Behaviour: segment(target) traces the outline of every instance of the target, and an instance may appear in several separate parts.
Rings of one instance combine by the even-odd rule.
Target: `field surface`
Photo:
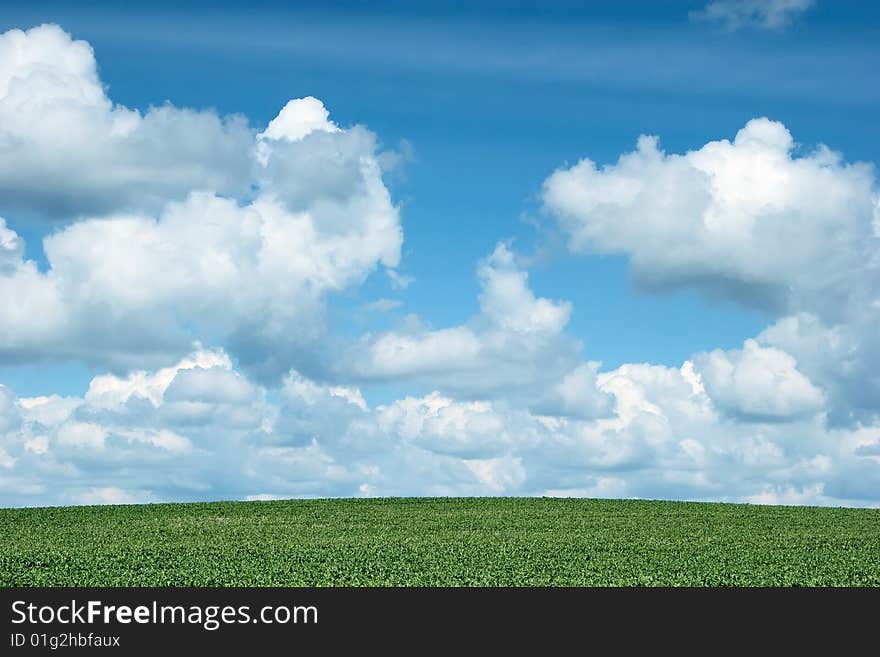
[[[417,585],[443,586],[554,585],[880,585],[880,510],[753,506],[691,503],[527,498],[399,499],[327,500],[26,509],[0,509],[0,586],[60,585],[83,586],[256,586]]]

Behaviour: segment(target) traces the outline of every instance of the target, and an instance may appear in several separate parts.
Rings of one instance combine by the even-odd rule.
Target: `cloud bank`
[[[437,391],[370,408],[356,387],[319,385],[292,370],[278,391],[268,390],[235,370],[223,351],[200,350],[166,369],[96,377],[83,397],[16,398],[8,388],[0,388],[0,491],[6,504],[108,503],[229,498],[266,499],[301,496],[421,495],[573,495],[661,497],[742,501],[877,505],[876,492],[880,479],[880,428],[827,429],[820,409],[806,405],[797,379],[767,407],[748,407],[749,399],[721,386],[717,402],[690,361],[679,368],[631,364],[597,375],[590,385],[613,400],[613,412],[598,420],[540,414],[501,400],[462,401]],[[740,423],[729,410],[761,412]]]

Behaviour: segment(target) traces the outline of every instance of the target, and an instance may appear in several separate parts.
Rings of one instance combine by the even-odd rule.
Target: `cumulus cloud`
[[[517,266],[512,252],[503,244],[499,244],[489,258],[482,263],[478,270],[478,275],[481,285],[480,306],[484,316],[494,325],[505,331],[520,334],[559,334],[568,322],[571,312],[571,304],[567,302],[555,302],[542,298],[537,298],[527,286],[527,273]]]
[[[159,406],[168,388],[182,370],[198,368],[203,371],[215,368],[230,369],[232,365],[228,356],[221,351],[199,350],[189,355],[175,365],[152,372],[142,370],[129,372],[124,378],[108,374],[96,376],[91,381],[84,399],[95,408],[111,408],[125,403],[133,397],[147,400],[155,407]]]
[[[797,359],[798,366],[811,380],[820,384],[828,396],[829,420],[834,424],[870,424],[880,418],[880,338],[876,328],[880,323],[880,307],[866,306],[855,311],[844,321],[833,323],[809,313],[800,313],[779,319],[759,334],[756,339],[759,343],[782,349]]]
[[[192,189],[208,189],[228,196],[247,192],[251,178],[253,134],[243,117],[219,117],[215,112],[181,109],[167,103],[142,112],[111,102],[98,75],[95,54],[87,42],[75,40],[56,25],[44,25],[25,31],[14,29],[0,35],[0,197],[3,211],[15,210],[53,219],[68,219],[78,216],[122,211],[159,210],[168,199],[183,199]]]
[[[401,328],[365,336],[349,347],[337,366],[336,375],[360,383],[383,381],[402,381],[471,397],[504,397],[534,409],[591,417],[610,412],[611,398],[595,389],[595,375],[599,363],[580,366],[581,343],[564,332],[573,309],[570,303],[536,296],[528,284],[528,273],[518,264],[514,253],[505,243],[499,243],[491,254],[480,262],[477,270],[480,312],[462,325],[432,329],[415,317],[408,317]]]
[[[243,360],[269,358],[274,348],[280,355],[321,335],[322,296],[359,283],[380,264],[396,265],[402,236],[396,211],[383,187],[369,213],[350,215],[348,226],[333,233],[324,231],[319,214],[305,212],[292,213],[274,201],[261,198],[246,206],[207,193],[194,193],[186,201],[170,204],[157,219],[143,216],[122,216],[81,221],[46,238],[44,246],[50,269],[40,273],[33,262],[20,260],[0,276],[0,289],[5,299],[0,335],[0,353],[11,359],[33,357],[73,357],[95,362],[130,366],[179,354],[203,334],[224,334],[231,343],[242,343],[236,351]]]
[[[414,444],[435,453],[456,455],[460,457],[483,458],[496,457],[503,453],[505,446],[512,440],[504,434],[508,429],[502,415],[495,411],[489,403],[481,401],[459,402],[434,392],[423,398],[407,397],[382,410],[378,419],[384,430],[398,435],[410,444]]]
[[[266,129],[257,136],[262,139],[277,141],[282,140],[293,142],[301,140],[313,132],[317,131],[330,132],[339,132],[339,127],[329,119],[329,113],[321,101],[310,96],[289,101],[275,118],[271,120]],[[270,156],[267,151],[266,156]]]
[[[578,252],[621,253],[629,256],[634,283],[649,291],[689,286],[766,311],[776,320],[738,355],[716,353],[698,358],[712,393],[729,413],[783,417],[818,410],[822,404],[815,388],[822,389],[832,424],[873,423],[880,412],[880,383],[875,374],[880,363],[880,275],[880,196],[874,167],[867,163],[846,163],[841,155],[823,146],[797,156],[794,140],[784,125],[762,118],[750,121],[731,141],[714,141],[686,154],[664,154],[654,137],[640,137],[636,150],[601,168],[588,159],[551,175],[544,183],[544,203],[568,236],[571,249]],[[745,400],[745,387],[766,388],[764,399]],[[786,382],[771,392],[769,381]]]
[[[629,255],[635,282],[649,289],[690,286],[780,313],[797,308],[836,318],[854,304],[865,304],[878,296],[877,277],[864,274],[877,271],[878,236],[875,226],[877,191],[874,168],[866,163],[845,163],[840,155],[823,146],[803,156],[793,155],[794,140],[783,124],[763,118],[749,121],[732,142],[720,139],[683,154],[665,154],[654,137],[640,136],[636,151],[622,155],[616,163],[600,167],[586,158],[571,168],[558,170],[545,181],[542,199],[568,236],[570,248],[578,252],[620,253]]]
[[[691,12],[690,20],[717,23],[729,30],[735,30],[745,27],[752,27],[769,30],[778,30],[786,27],[797,18],[815,5],[815,0],[712,0],[700,11]]]
[[[824,395],[797,367],[796,360],[784,351],[775,348],[761,347],[755,340],[746,340],[743,350],[717,351],[695,355],[695,365],[710,398],[722,409],[729,414],[747,419],[783,420],[818,412],[824,407]]]
[[[20,263],[23,255],[24,247],[24,242],[15,232],[8,228],[5,220],[0,216],[0,273],[6,273],[15,269]]]
[[[563,376],[561,381],[549,387],[542,393],[538,393],[531,407],[537,413],[583,419],[601,417],[609,414],[613,406],[613,397],[599,388],[597,374],[600,363],[592,361],[578,366]]]

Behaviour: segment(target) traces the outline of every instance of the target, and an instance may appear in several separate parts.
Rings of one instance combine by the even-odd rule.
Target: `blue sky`
[[[870,3],[793,0],[719,0],[690,2],[552,3],[249,3],[146,3],[121,9],[109,3],[33,3],[3,11],[0,31],[51,23],[92,47],[101,84],[112,103],[144,112],[157,104],[244,116],[253,133],[262,131],[291,98],[319,98],[335,127],[365,126],[378,142],[358,157],[398,160],[382,172],[404,237],[399,245],[380,247],[366,262],[345,268],[345,283],[314,292],[297,312],[265,320],[284,334],[309,334],[285,344],[253,336],[254,325],[186,314],[188,296],[159,300],[118,325],[53,334],[54,344],[10,340],[0,361],[0,379],[19,400],[53,394],[80,399],[96,375],[154,371],[183,361],[173,335],[149,345],[138,336],[158,333],[147,318],[181,317],[179,328],[206,348],[230,354],[230,367],[271,402],[284,392],[283,373],[294,370],[320,387],[356,386],[371,410],[436,392],[459,404],[490,404],[514,442],[541,413],[529,401],[558,385],[535,371],[563,378],[589,360],[606,376],[630,362],[678,370],[697,355],[722,350],[728,363],[751,357],[744,341],[758,337],[757,365],[746,364],[734,391],[707,393],[706,403],[718,416],[720,441],[765,440],[781,449],[786,465],[769,479],[730,467],[731,484],[671,484],[665,456],[644,454],[625,467],[649,469],[644,490],[592,464],[579,477],[559,474],[522,447],[476,450],[499,463],[478,467],[459,454],[467,472],[494,467],[518,472],[510,484],[442,483],[420,490],[396,460],[363,490],[374,492],[502,492],[589,491],[619,495],[872,504],[871,496],[831,494],[834,478],[799,479],[791,472],[806,456],[784,447],[783,431],[814,431],[822,446],[809,458],[828,457],[828,431],[869,431],[849,450],[870,449],[878,400],[847,404],[847,394],[868,384],[864,370],[837,372],[799,342],[763,334],[788,318],[817,316],[827,331],[845,333],[862,363],[870,363],[878,347],[860,332],[873,315],[824,313],[837,292],[790,269],[773,266],[710,265],[727,252],[756,260],[797,240],[788,268],[809,268],[818,251],[810,235],[862,236],[871,226],[863,207],[876,192],[876,180],[850,181],[846,163],[876,161],[880,9]],[[810,157],[820,143],[842,154],[840,205],[826,212],[853,212],[842,228],[798,203],[781,208],[789,233],[708,247],[694,242],[694,258],[671,259],[673,228],[652,236],[637,227],[672,194],[685,195],[691,187],[658,190],[652,206],[631,206],[600,220],[568,197],[549,200],[548,182],[586,158],[603,166],[634,150],[640,135],[656,135],[665,154],[682,154],[735,136],[754,118],[776,121],[794,140],[787,163]],[[504,348],[538,355],[528,368],[505,370],[516,355],[475,356],[478,367],[525,379],[515,385],[489,385],[469,370],[377,364],[375,352],[383,336],[419,335],[415,349],[428,350],[443,330],[474,329],[483,355],[497,337],[486,304],[494,289],[477,272],[481,266],[511,279],[526,271],[528,295],[569,309],[563,326],[551,341]],[[70,175],[66,212],[47,211],[54,194],[35,192],[24,203],[0,184],[0,215],[26,245],[24,253],[44,274],[52,269],[40,242],[90,216],[136,211],[156,216],[164,200],[140,206],[112,185],[84,191]],[[146,465],[132,486],[86,474],[73,481],[67,500],[101,500],[88,491],[120,491],[118,499],[165,499],[184,495],[172,486],[155,481]],[[207,495],[353,494],[352,484],[299,483],[281,476],[272,491],[202,486]],[[731,398],[762,371],[807,396],[766,406]],[[873,294],[871,258],[863,253],[823,276],[854,276]],[[105,431],[109,441],[145,423],[158,432],[158,415]],[[625,395],[605,381],[598,384],[601,394],[614,396],[619,417]],[[787,295],[784,308],[759,301],[769,289]],[[58,427],[33,428],[26,412],[19,422],[55,441]],[[598,431],[599,411],[577,428],[578,433]],[[9,503],[28,503],[30,497],[10,485]],[[387,268],[412,281],[406,288],[393,286]],[[100,194],[101,213],[76,204]],[[633,426],[620,430],[626,440],[648,440]],[[746,181],[733,189],[746,208],[750,192]],[[874,456],[853,465],[877,476]],[[672,427],[679,443],[691,439],[692,428]],[[246,205],[247,193],[211,190]],[[573,180],[581,194],[604,180]],[[73,148],[48,155],[55,162],[78,155]],[[579,230],[593,235],[586,246],[573,245]],[[37,491],[43,475],[29,473],[24,479]],[[80,248],[71,236],[59,250]],[[177,188],[166,193],[168,201],[181,200]],[[181,427],[164,428],[192,441]],[[103,347],[127,332],[121,346]],[[279,302],[299,308],[279,291]]]

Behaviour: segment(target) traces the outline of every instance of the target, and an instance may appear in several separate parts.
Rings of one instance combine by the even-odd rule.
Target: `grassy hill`
[[[0,585],[148,586],[278,586],[382,585],[479,586],[514,585],[880,585],[880,510],[634,501],[527,498],[392,498],[20,509],[0,509]]]

